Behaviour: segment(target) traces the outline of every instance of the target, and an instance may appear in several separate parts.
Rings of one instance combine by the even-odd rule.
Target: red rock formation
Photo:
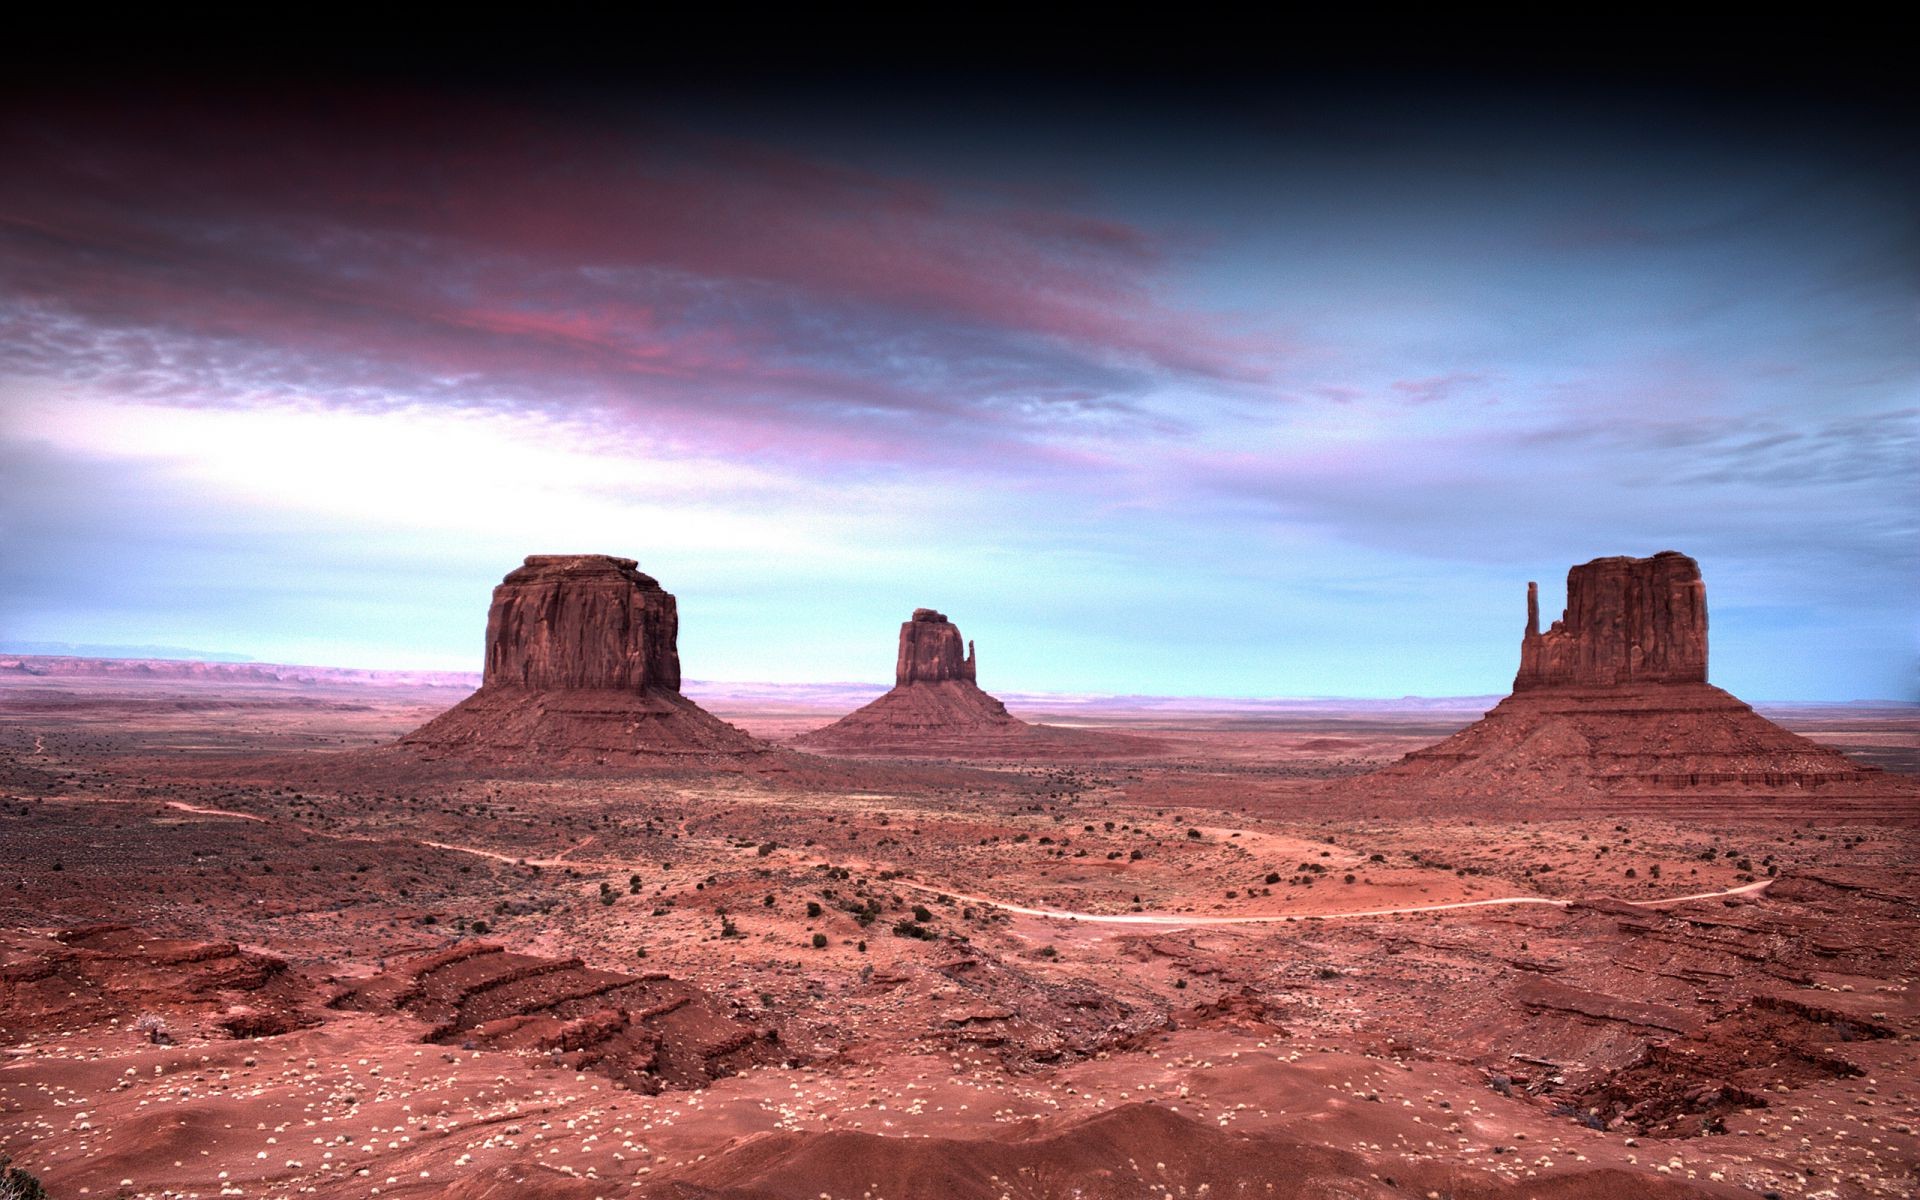
[[[1102,756],[1146,753],[1157,746],[1147,739],[1029,724],[1010,715],[1000,701],[977,687],[975,648],[941,612],[921,607],[900,627],[894,689],[829,726],[800,735],[793,743],[814,749],[870,754],[969,757]]]
[[[43,1035],[67,1036],[76,1030],[142,1014],[151,1019],[150,1040],[268,1036],[317,1023],[319,1017],[310,1009],[310,985],[290,971],[285,960],[229,943],[166,938],[124,925],[105,923],[64,930],[50,937],[24,931],[0,932],[0,1035],[9,1045]]]
[[[750,1066],[793,1056],[780,1048],[776,1027],[757,1028],[732,1015],[721,1000],[697,987],[655,972],[640,977],[587,966],[578,958],[559,960],[513,952],[496,943],[471,941],[411,958],[346,988],[329,1003],[334,1009],[409,1013],[429,1023],[426,1042],[475,1045],[538,1056],[543,1063],[603,1074],[634,1090],[652,1094],[666,1088],[698,1088]]]
[[[629,559],[603,555],[534,555],[494,590],[489,612],[483,686],[464,702],[402,739],[402,744],[431,753],[478,752],[490,757],[593,757],[740,752],[762,748],[750,736],[704,711],[680,694],[676,599]]]
[[[957,628],[943,614],[931,609],[920,608],[902,625],[896,667],[896,685],[951,680],[976,681],[976,661],[972,642],[967,642],[962,656],[962,638]]]
[[[1707,621],[1704,585],[1694,559],[1670,550],[1645,559],[1601,558],[1569,570],[1567,612],[1544,633],[1539,630],[1537,585],[1529,584],[1528,619],[1514,692],[1475,724],[1351,785],[1364,793],[1386,782],[1438,798],[1490,802],[1553,798],[1653,796],[1684,791],[1747,795],[1783,789],[1878,787],[1880,772],[1779,727],[1718,687],[1707,684]]]
[[[1544,634],[1539,629],[1537,583],[1528,584],[1528,620],[1514,691],[1553,686],[1609,686],[1631,683],[1706,683],[1707,617],[1704,586],[1696,560],[1677,552],[1663,551],[1650,558],[1611,557],[1597,559],[1568,571],[1566,610]]]
[[[635,560],[604,555],[533,555],[495,589],[488,619],[484,685],[553,690],[567,688],[643,690],[654,686],[677,692],[680,685],[676,599],[651,577],[639,572]]]

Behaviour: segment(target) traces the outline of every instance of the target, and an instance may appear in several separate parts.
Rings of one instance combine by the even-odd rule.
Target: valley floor
[[[1408,805],[1355,779],[1466,724],[1479,713],[1334,708],[1278,714],[1094,710],[1017,716],[1125,731],[1158,747],[1141,758],[1003,763],[818,757],[785,750],[746,761],[548,773],[425,763],[382,747],[462,694],[432,685],[0,675],[0,1150],[60,1197],[152,1196],[1129,1197],[1909,1196],[1920,1190],[1920,803],[1907,796],[1642,797],[1605,811],[1588,804]],[[1920,767],[1920,712],[1819,706],[1773,713],[1797,731],[1899,772]],[[784,739],[839,715],[716,697],[702,702],[753,733]]]

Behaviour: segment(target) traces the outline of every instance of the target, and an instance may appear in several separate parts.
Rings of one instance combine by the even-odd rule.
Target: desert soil
[[[1135,735],[1150,754],[1077,761],[935,761],[802,755],[549,772],[425,762],[382,748],[465,694],[443,682],[0,672],[0,1150],[57,1196],[847,1197],[1883,1197],[1920,1192],[1919,805],[1901,796],[1640,797],[1617,812],[1539,799],[1472,806],[1406,805],[1350,781],[1470,722],[1479,711],[1365,706],[1253,712],[1011,706],[1020,718]],[[1907,706],[1770,709],[1789,728],[1897,773],[1920,770],[1920,713]],[[784,740],[848,711],[711,690],[694,698],[752,734]]]

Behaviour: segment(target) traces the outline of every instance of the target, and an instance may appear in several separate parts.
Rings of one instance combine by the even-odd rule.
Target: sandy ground
[[[424,765],[376,749],[460,698],[448,684],[0,675],[0,1149],[59,1196],[1276,1196],[1904,1196],[1920,1191],[1915,803],[1813,795],[1740,804],[1681,796],[1630,811],[1360,811],[1328,788],[1465,725],[1477,711],[1174,712],[1093,706],[1019,716],[1134,732],[1161,748],[1136,762],[934,763],[776,756],[748,767],[684,765],[561,775]],[[1896,707],[1776,709],[1789,727],[1893,770],[1920,765],[1920,713]],[[759,735],[789,736],[840,714],[723,695],[703,702]]]

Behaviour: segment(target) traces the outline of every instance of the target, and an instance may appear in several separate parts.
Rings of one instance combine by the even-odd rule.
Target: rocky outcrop
[[[1707,678],[1707,613],[1704,586],[1696,560],[1674,551],[1663,551],[1649,558],[1612,557],[1596,559],[1568,571],[1567,604],[1562,616],[1545,632],[1540,632],[1537,583],[1528,584],[1528,619],[1514,691],[1557,686],[1603,687],[1636,683],[1705,683]]]
[[[893,690],[831,725],[799,736],[793,743],[811,749],[860,754],[992,758],[1119,756],[1149,752],[1157,743],[1128,736],[1029,724],[1010,715],[1002,702],[977,687],[975,648],[943,613],[921,607],[900,628]]]
[[[1440,799],[1490,803],[1718,794],[1732,797],[1818,789],[1824,794],[1870,793],[1904,785],[1771,722],[1725,691],[1707,684],[1706,590],[1695,560],[1669,550],[1648,558],[1604,557],[1570,570],[1566,613],[1545,632],[1539,630],[1537,585],[1529,584],[1528,619],[1513,693],[1470,727],[1377,773],[1340,786],[1369,794],[1384,785]]]
[[[345,989],[329,1002],[334,1009],[408,1013],[429,1024],[424,1041],[523,1053],[548,1065],[604,1074],[627,1088],[650,1094],[669,1088],[698,1088],[752,1066],[794,1056],[780,1048],[777,1027],[753,1027],[729,1012],[722,1001],[702,989],[660,973],[635,976],[587,966],[579,959],[551,959],[513,952],[496,943],[469,941],[403,961]]]
[[[158,1045],[196,1038],[236,1038],[270,1036],[317,1023],[309,984],[281,959],[225,941],[202,941],[163,937],[127,925],[108,923],[68,929],[50,936],[20,930],[0,934],[0,1036],[10,1045],[44,1036],[64,1037],[86,1027],[126,1021],[128,1031]]]
[[[676,599],[631,559],[597,555],[531,555],[494,590],[487,626],[483,686],[461,704],[402,739],[402,745],[433,756],[456,754],[494,758],[616,761],[631,756],[733,754],[764,749],[757,741],[681,696]]]
[[[974,648],[971,642],[963,642],[959,630],[943,614],[931,609],[920,608],[902,625],[896,667],[896,685],[953,680],[975,681],[977,677]]]

